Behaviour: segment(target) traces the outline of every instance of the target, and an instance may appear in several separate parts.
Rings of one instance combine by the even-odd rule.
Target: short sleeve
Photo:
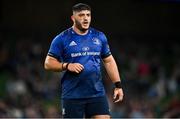
[[[111,55],[111,53],[107,39],[105,35],[103,34],[105,33],[101,33],[100,35],[102,43],[101,57],[104,58],[105,58]]]
[[[61,37],[59,35],[55,37],[51,43],[48,53],[48,55],[53,57],[60,61],[62,60],[62,54],[63,50],[62,46],[63,46]]]

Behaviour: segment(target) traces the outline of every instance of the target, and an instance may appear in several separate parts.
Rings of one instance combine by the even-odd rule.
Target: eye
[[[91,14],[87,14],[88,17],[92,15]]]
[[[79,14],[79,18],[80,17],[84,16],[84,14]]]

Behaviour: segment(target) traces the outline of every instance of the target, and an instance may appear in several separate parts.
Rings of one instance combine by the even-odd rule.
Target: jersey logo
[[[70,46],[74,46],[78,44],[74,41],[73,41],[68,45]]]
[[[87,51],[91,48],[85,46],[85,47],[82,48],[83,51]]]
[[[94,44],[99,45],[100,45],[100,42],[98,38],[94,38],[92,39]]]
[[[63,108],[62,111],[62,115],[65,115],[65,108]]]

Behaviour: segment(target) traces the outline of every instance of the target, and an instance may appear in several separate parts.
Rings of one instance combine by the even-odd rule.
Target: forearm
[[[59,62],[56,58],[49,56],[47,56],[45,60],[44,67],[46,70],[57,71],[55,72],[60,72],[64,70],[67,70],[71,72],[80,73],[84,68],[84,66],[79,63],[63,63]]]
[[[104,59],[103,58],[104,64],[104,65],[109,76],[112,81],[115,85],[114,92],[114,101],[115,103],[123,100],[123,94],[124,96],[123,91],[123,90],[121,85],[119,73],[118,68],[114,59],[112,55],[108,57]]]
[[[118,68],[116,63],[113,57],[111,55],[110,58],[105,60],[104,63],[105,68],[108,74],[108,75],[112,81],[113,83],[121,81],[120,80],[120,78]]]

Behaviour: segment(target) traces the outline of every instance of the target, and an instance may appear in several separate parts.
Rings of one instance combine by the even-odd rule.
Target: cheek
[[[83,20],[80,18],[79,19],[75,19],[76,23],[79,22],[77,23],[82,23]]]
[[[91,16],[89,19],[88,17],[88,21],[91,21]]]
[[[80,24],[80,20],[77,20],[76,18],[75,22],[76,24]]]
[[[81,25],[80,21],[76,20],[75,19],[75,23],[77,27],[81,27]]]

